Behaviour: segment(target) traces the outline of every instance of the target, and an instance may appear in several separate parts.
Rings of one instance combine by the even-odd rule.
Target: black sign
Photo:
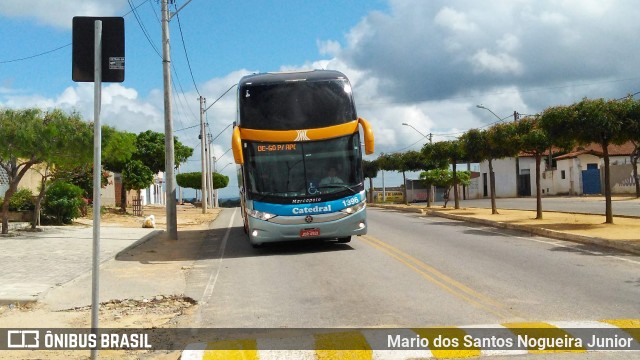
[[[94,82],[94,61],[95,21],[102,20],[102,82],[124,82],[125,49],[124,20],[122,17],[73,17],[72,66],[72,80],[76,82]]]

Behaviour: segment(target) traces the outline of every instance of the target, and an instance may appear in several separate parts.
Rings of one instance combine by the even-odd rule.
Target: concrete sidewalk
[[[562,240],[605,247],[635,254],[640,254],[640,217],[614,217],[614,224],[604,224],[604,215],[543,211],[543,220],[535,220],[536,212],[531,210],[498,209],[499,215],[490,214],[492,209],[468,207],[462,207],[456,210],[452,207],[444,208],[436,205],[429,207],[423,205],[385,204],[372,204],[368,206],[423,214],[470,222],[494,227],[524,231],[536,235]]]
[[[93,227],[65,226],[45,226],[42,232],[13,231],[12,236],[0,236],[0,304],[33,302],[39,300],[50,290],[63,284],[67,283],[83,274],[90,273],[92,265]],[[113,258],[119,253],[128,248],[139,244],[163,232],[155,229],[106,227],[101,227],[100,256],[101,263]]]

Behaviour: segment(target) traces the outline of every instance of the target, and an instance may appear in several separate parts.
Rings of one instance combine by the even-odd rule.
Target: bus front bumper
[[[324,222],[318,222],[299,224],[284,225],[261,220],[252,217],[248,217],[249,233],[249,239],[252,244],[260,244],[270,242],[291,241],[317,239],[334,239],[347,237],[357,235],[364,235],[367,233],[366,214],[366,208],[362,210],[343,218],[336,220]]]

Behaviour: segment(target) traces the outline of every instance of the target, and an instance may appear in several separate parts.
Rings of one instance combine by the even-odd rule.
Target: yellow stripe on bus
[[[373,352],[364,335],[358,331],[346,331],[344,332],[320,333],[314,335],[316,342],[316,351],[317,359],[322,360],[339,360],[343,359],[362,360],[367,360],[372,359]],[[348,350],[333,350],[335,349],[350,349]]]
[[[222,360],[226,359],[235,360],[257,360],[258,358],[257,340],[221,340],[223,341],[210,342],[208,343],[202,358],[204,360]]]
[[[538,353],[545,354],[550,353],[573,352],[581,353],[586,351],[585,344],[580,347],[575,346],[575,338],[564,330],[550,324],[542,322],[523,322],[521,323],[505,323],[501,325],[505,327],[525,341],[528,340],[527,347],[530,353]],[[566,344],[559,346],[560,349],[551,347],[551,349],[546,348],[546,339],[560,339]]]
[[[262,130],[239,128],[241,140],[272,142],[290,142],[316,140],[328,139],[352,134],[358,131],[358,119],[348,123],[321,128],[297,130]]]

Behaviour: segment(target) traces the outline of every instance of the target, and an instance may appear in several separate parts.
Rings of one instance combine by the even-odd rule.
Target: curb
[[[532,234],[560,240],[605,247],[640,255],[640,244],[635,244],[623,241],[608,240],[608,239],[573,234],[526,225],[510,224],[497,221],[476,218],[469,216],[450,214],[435,210],[422,208],[408,208],[400,206],[386,206],[372,205],[372,206],[386,209],[437,216],[454,220],[470,222],[499,228],[523,231]]]

